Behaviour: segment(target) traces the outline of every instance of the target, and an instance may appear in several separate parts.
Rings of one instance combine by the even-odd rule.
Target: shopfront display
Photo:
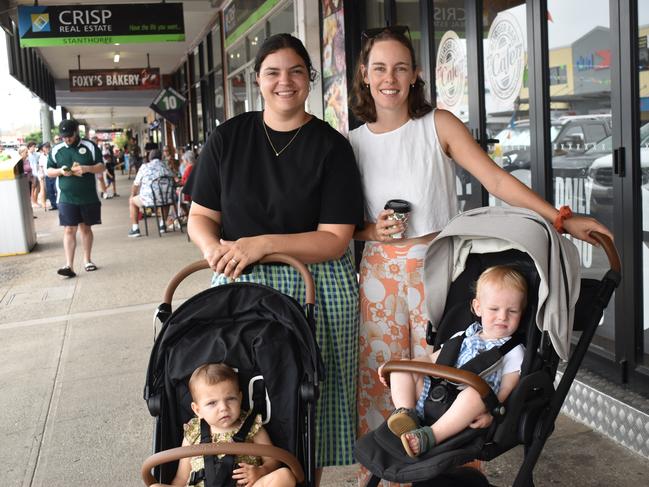
[[[247,111],[264,109],[253,67],[256,51],[266,37],[285,31],[302,37],[320,75],[312,87],[322,101],[308,108],[345,135],[359,123],[349,113],[347,99],[363,30],[388,25],[407,25],[428,94],[436,106],[456,114],[495,162],[556,206],[569,205],[575,212],[596,218],[612,229],[624,265],[623,282],[600,324],[589,353],[592,369],[618,382],[649,393],[649,283],[644,262],[649,261],[649,187],[649,6],[638,0],[637,5],[619,0],[539,1],[527,0],[383,0],[347,1],[259,0],[252,2],[225,2],[209,35],[193,49],[174,77],[177,91],[188,99],[186,117],[177,124],[192,142],[200,143],[221,121]],[[458,167],[456,174],[459,207],[464,210],[479,206],[504,204],[488,195],[473,177]],[[583,276],[599,275],[606,264],[602,250],[576,240]]]
[[[649,210],[649,189],[649,162],[643,162],[649,151],[649,74],[649,8],[638,0],[636,6],[616,0],[573,1],[547,0],[547,9],[541,11],[539,2],[520,0],[496,0],[469,2],[458,0],[415,1],[364,1],[356,13],[361,19],[358,29],[404,24],[410,27],[423,70],[422,75],[431,87],[431,99],[460,118],[495,162],[558,207],[566,204],[576,212],[596,218],[612,229],[624,266],[624,282],[606,311],[589,350],[589,363],[593,370],[620,384],[628,384],[639,392],[649,393],[649,272],[644,272],[649,256]],[[461,208],[503,204],[485,193],[475,180],[458,168],[458,196]],[[601,249],[576,240],[583,277],[601,275],[607,262]],[[416,13],[415,28],[407,22]],[[351,2],[343,2],[348,14]]]

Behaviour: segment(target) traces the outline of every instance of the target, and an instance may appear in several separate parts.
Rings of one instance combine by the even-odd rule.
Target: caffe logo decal
[[[465,65],[466,67],[464,47],[457,34],[453,31],[447,31],[441,39],[437,54],[436,67],[436,86],[440,100],[446,108],[452,110],[459,105],[462,99],[464,92],[466,78]]]
[[[491,26],[488,36],[488,51],[485,74],[491,90],[491,94],[496,98],[497,105],[511,105],[519,94],[523,82],[524,66],[524,39],[522,31],[515,17],[508,13],[502,12],[497,15]]]

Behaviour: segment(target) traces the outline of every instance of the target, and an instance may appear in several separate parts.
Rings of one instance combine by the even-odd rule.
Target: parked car
[[[595,147],[597,143],[611,134],[611,118],[609,114],[587,115],[565,116],[553,121],[551,127],[551,135],[553,156],[576,156],[584,153],[589,149]],[[496,148],[495,152],[502,152],[502,167],[509,172],[517,170],[530,168],[530,130],[529,121],[518,121],[513,127],[507,127],[497,134],[495,138],[499,140],[500,148]]]
[[[594,160],[590,166],[587,173],[588,180],[591,186],[591,198],[590,203],[591,213],[593,214],[604,223],[608,225],[612,224],[613,194],[613,184],[612,149],[607,154]],[[649,189],[649,123],[645,123],[640,129],[640,150],[641,184],[643,191],[643,197]],[[612,136],[603,142],[612,147]],[[627,167],[627,173],[630,173],[630,168]]]
[[[499,142],[493,147],[493,152],[502,156],[501,164],[504,169],[510,172],[520,169],[530,169],[530,131],[529,120],[517,121],[513,126],[506,127],[499,132],[493,137]],[[551,127],[551,135],[553,141],[560,131],[560,126],[554,123]]]
[[[574,153],[556,156],[552,160],[552,170],[554,176],[569,177],[586,177],[591,164],[597,159],[612,153],[612,137],[609,135],[595,143],[588,149],[584,152],[580,153]]]

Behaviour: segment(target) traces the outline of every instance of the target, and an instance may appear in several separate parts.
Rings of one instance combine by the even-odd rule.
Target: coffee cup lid
[[[409,202],[405,200],[399,199],[390,199],[385,205],[384,209],[389,209],[393,210],[398,213],[407,213],[411,211],[411,206]]]

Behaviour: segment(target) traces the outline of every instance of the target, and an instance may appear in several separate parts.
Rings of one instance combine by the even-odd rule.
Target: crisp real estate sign
[[[172,124],[177,125],[182,118],[183,117],[186,98],[171,87],[169,87],[160,91],[151,104],[150,108],[171,122]]]
[[[69,70],[69,85],[70,91],[110,91],[117,90],[121,91],[140,90],[148,90],[159,89],[161,85],[159,68],[136,68],[132,69],[92,70]]]
[[[20,43],[21,47],[34,47],[91,45],[173,41],[185,41],[183,9],[182,3],[157,3],[155,4],[141,4],[46,6],[18,6],[18,12]]]

